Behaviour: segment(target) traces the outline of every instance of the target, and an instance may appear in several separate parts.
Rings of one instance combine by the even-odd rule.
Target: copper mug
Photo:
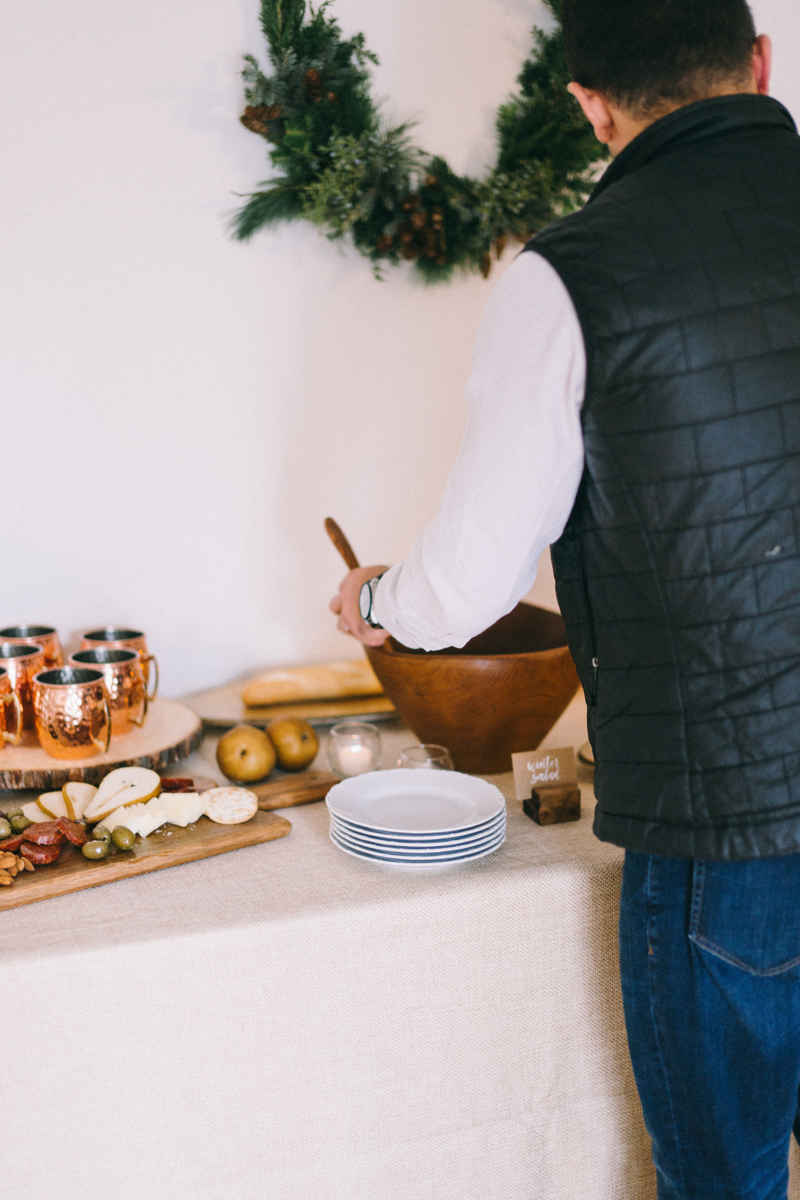
[[[13,690],[18,695],[21,705],[24,729],[33,729],[35,725],[32,688],[34,676],[45,668],[45,656],[42,647],[29,643],[0,641],[0,666],[6,669]]]
[[[69,662],[72,666],[96,668],[102,672],[111,714],[112,736],[128,733],[134,727],[142,727],[148,711],[148,697],[139,654],[136,650],[105,648],[80,650],[70,657]]]
[[[12,686],[8,671],[4,668],[0,668],[0,750],[7,741],[14,745],[18,745],[21,739],[23,727],[22,706],[18,695]],[[14,710],[13,733],[10,728],[9,714]]]
[[[108,751],[111,735],[111,714],[102,671],[92,668],[67,666],[38,672],[33,684],[33,699],[37,733],[42,747],[50,756],[60,759],[83,759]]]
[[[126,649],[136,650],[140,657],[145,684],[149,685],[151,663],[154,674],[154,684],[148,696],[150,703],[154,700],[158,691],[159,675],[158,663],[154,655],[149,655],[144,632],[111,626],[86,632],[83,636],[81,650],[101,648]]]
[[[44,652],[45,668],[61,666],[63,662],[62,650],[58,634],[55,628],[43,625],[24,625],[10,626],[0,630],[0,641],[17,644],[40,645]]]

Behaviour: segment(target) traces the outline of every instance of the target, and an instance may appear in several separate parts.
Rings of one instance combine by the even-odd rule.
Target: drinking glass
[[[402,752],[398,760],[397,767],[402,768],[444,770],[454,770],[454,765],[448,750],[442,746],[431,744],[421,744],[409,747]]]
[[[379,769],[382,751],[379,730],[373,725],[361,722],[345,722],[332,727],[328,740],[328,755],[332,770],[341,777],[347,778]]]

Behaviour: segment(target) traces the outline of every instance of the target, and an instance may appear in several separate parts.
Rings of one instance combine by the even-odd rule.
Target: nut
[[[10,886],[13,882],[12,876],[4,870],[0,870],[0,886]]]
[[[34,864],[27,859],[21,856],[20,861],[21,865],[24,870],[31,872],[35,870]]]
[[[0,856],[0,869],[4,869],[12,865],[14,865],[17,860],[15,854],[8,852],[3,852]]]

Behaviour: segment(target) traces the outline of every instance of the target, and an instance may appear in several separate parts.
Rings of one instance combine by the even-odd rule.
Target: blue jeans
[[[786,1200],[789,1141],[797,1119],[800,1082],[800,855],[729,863],[679,859],[626,852],[620,920],[620,955],[625,1018],[633,1067],[657,1170],[659,1200]]]

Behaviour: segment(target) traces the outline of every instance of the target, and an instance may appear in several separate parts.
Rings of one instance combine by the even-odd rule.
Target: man
[[[586,207],[536,236],[499,283],[484,319],[468,390],[469,426],[439,513],[401,565],[350,572],[332,604],[341,628],[370,645],[388,636],[427,649],[462,643],[510,609],[530,586],[540,550],[549,543],[571,650],[583,681],[596,763],[596,834],[626,849],[620,927],[623,994],[630,1049],[657,1170],[660,1200],[778,1200],[786,1197],[788,1148],[800,1086],[800,139],[787,110],[767,96],[771,45],[755,31],[745,0],[564,0],[563,25],[574,95],[614,159]]]

